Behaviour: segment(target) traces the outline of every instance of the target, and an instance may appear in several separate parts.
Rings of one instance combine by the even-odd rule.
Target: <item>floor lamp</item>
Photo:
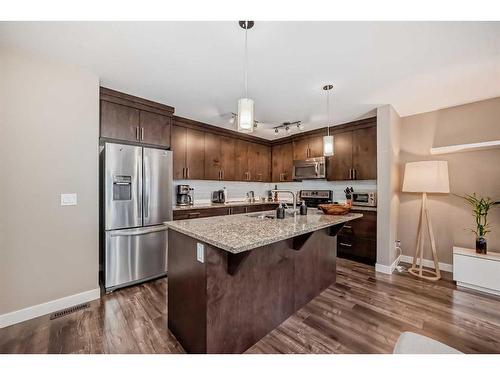
[[[432,228],[432,224],[427,205],[427,193],[449,193],[449,187],[448,166],[446,161],[423,161],[406,163],[405,168],[402,192],[422,193],[422,203],[418,228],[417,239],[417,243],[412,265],[408,272],[417,277],[429,280],[435,281],[441,278],[436,250],[435,239]],[[423,269],[424,228],[424,224],[427,224],[435,270]],[[417,258],[421,259],[417,267]]]

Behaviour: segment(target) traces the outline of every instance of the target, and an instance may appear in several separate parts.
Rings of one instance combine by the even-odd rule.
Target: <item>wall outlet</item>
[[[197,243],[197,261],[204,263],[204,244],[200,243]]]
[[[71,193],[67,194],[61,194],[61,198],[60,196],[61,202],[61,206],[64,206],[77,205],[77,194],[75,193]]]

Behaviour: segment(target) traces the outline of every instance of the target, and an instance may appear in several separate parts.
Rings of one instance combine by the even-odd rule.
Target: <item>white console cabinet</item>
[[[500,253],[490,251],[486,254],[479,254],[473,249],[469,249],[458,247],[453,247],[453,278],[457,283],[458,286],[474,289],[482,292],[500,295]]]

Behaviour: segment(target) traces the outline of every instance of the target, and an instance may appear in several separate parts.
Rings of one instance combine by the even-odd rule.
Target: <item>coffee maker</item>
[[[192,188],[188,185],[177,185],[177,205],[180,206],[185,206],[192,205],[194,204],[193,195],[194,189]]]

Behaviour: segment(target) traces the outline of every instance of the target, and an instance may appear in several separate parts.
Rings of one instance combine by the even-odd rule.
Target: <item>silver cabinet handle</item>
[[[144,140],[144,127],[141,127],[141,140]]]
[[[348,247],[352,247],[352,245],[350,244],[345,243],[341,242],[338,243],[342,246]]]
[[[184,180],[185,176],[185,169],[183,166],[182,171],[182,177]]]
[[[187,167],[186,170],[186,178],[189,179],[189,167]]]
[[[136,140],[139,140],[139,126],[136,126]]]
[[[194,217],[200,216],[200,213],[198,212],[191,212],[193,213],[188,213],[188,216],[189,218]]]
[[[352,226],[346,225],[344,225],[344,228],[347,229],[352,229]]]
[[[224,170],[221,170],[221,180],[225,179],[224,178]]]
[[[357,178],[356,173],[357,175],[357,170],[355,169],[353,169],[353,179],[356,180]]]

